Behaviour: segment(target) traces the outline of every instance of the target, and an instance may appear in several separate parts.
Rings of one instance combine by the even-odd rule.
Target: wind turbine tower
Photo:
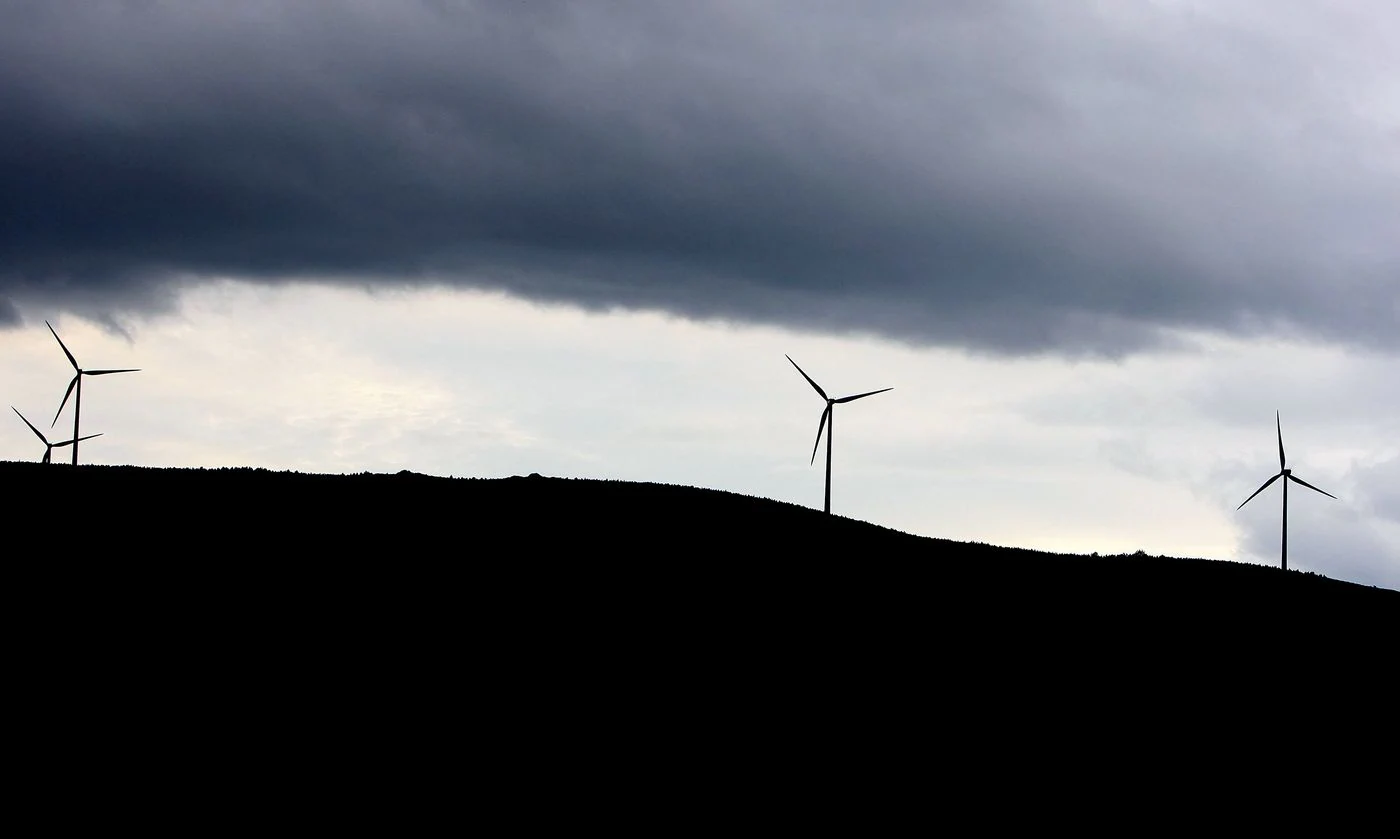
[[[1283,477],[1282,539],[1281,568],[1287,571],[1288,528],[1288,483],[1292,481],[1336,500],[1335,496],[1312,485],[1293,474],[1291,469],[1287,468],[1284,448],[1281,437],[1281,421],[1276,410],[1276,425],[1280,466],[1280,472],[1269,479],[1239,505],[1237,511],[1274,482]]]
[[[78,465],[78,442],[83,439],[79,433],[82,380],[83,376],[92,376],[126,372],[136,372],[140,369],[117,369],[85,370],[80,367],[71,353],[48,321],[44,321],[52,333],[75,370],[75,375],[69,385],[51,426],[56,425],[57,419],[70,396],[76,391],[72,445],[72,465]]]
[[[42,432],[41,432],[31,423],[13,406],[11,406],[13,410],[45,445],[46,449],[41,461],[44,465],[51,462],[52,449],[75,444],[75,440],[69,440],[56,443],[50,443]],[[102,436],[102,432],[83,437],[84,440],[93,438],[98,436]]]
[[[814,463],[816,451],[821,441],[823,430],[825,430],[827,439],[824,512],[830,515],[832,449],[832,439],[834,432],[834,415],[833,408],[835,404],[846,403],[872,395],[885,392],[894,388],[887,388],[839,398],[832,398],[788,356],[786,357],[826,403],[825,409],[822,413],[812,455],[811,463]]]

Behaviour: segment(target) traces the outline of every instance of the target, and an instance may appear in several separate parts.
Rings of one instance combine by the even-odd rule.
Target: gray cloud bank
[[[774,323],[1003,352],[1120,352],[1155,343],[1164,328],[1265,331],[1391,350],[1399,346],[1400,46],[1385,39],[1400,28],[1400,10],[1384,3],[1231,2],[1094,5],[1032,2],[590,2],[586,3],[0,2],[0,320],[16,321],[28,307],[61,307],[93,313],[159,308],[177,284],[210,276],[382,283],[445,282],[594,307],[655,307],[687,316]]]

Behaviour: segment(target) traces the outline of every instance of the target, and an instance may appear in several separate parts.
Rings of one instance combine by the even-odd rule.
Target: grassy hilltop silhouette
[[[1263,772],[1281,747],[1327,750],[1338,723],[1376,724],[1359,705],[1387,698],[1400,593],[1272,567],[1192,558],[1064,555],[915,536],[788,503],[687,486],[530,476],[483,480],[400,474],[320,475],[252,469],[177,469],[0,462],[0,479],[11,492],[13,665],[25,719],[40,721],[45,771],[61,773],[71,754],[133,755],[162,761],[164,788],[195,804],[268,778],[299,802],[336,801],[349,788],[382,802],[448,795],[464,764],[486,770],[485,790],[527,813],[543,790],[576,813],[604,806],[614,782],[666,807],[717,778],[755,791],[797,787],[921,801],[932,761],[964,791],[1013,767],[1036,775],[1031,791],[1067,790],[1060,762],[1069,761],[1122,790],[1174,773],[1178,757]],[[143,774],[113,772],[112,791],[142,783]],[[328,812],[345,817],[359,809],[334,803]]]
[[[532,568],[558,575],[625,573],[696,591],[727,588],[738,598],[746,587],[789,586],[795,591],[826,589],[829,595],[884,597],[892,604],[957,588],[961,603],[1062,604],[1093,612],[1127,600],[1139,608],[1266,611],[1294,598],[1310,598],[1315,609],[1397,609],[1400,592],[1256,565],[1194,558],[1061,554],[917,536],[797,505],[712,489],[652,483],[533,476],[492,479],[434,477],[415,473],[326,475],[244,468],[205,469],[25,463],[0,463],[0,472],[34,522],[50,521],[65,554],[77,557],[132,549],[143,563],[236,555],[256,563],[277,562],[285,569],[327,563],[425,568],[435,562],[467,574],[511,576]]]

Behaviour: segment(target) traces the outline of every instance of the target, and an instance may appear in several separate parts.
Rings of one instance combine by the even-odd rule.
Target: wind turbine
[[[827,441],[826,456],[825,495],[824,512],[830,514],[831,467],[832,459],[832,438],[834,431],[834,420],[833,405],[850,402],[868,396],[892,390],[892,387],[839,398],[832,398],[788,356],[785,356],[816,391],[819,396],[826,401],[826,406],[821,416],[811,461],[814,464],[816,451],[821,441],[823,430],[825,428]]]
[[[69,385],[51,426],[56,424],[57,419],[66,403],[69,396],[73,394],[75,387],[77,391],[75,403],[73,439],[68,442],[72,444],[72,464],[77,466],[78,458],[78,441],[88,438],[79,437],[80,408],[81,400],[81,382],[83,376],[108,374],[126,372],[136,372],[140,369],[119,369],[85,370],[80,367],[73,356],[51,325],[44,321],[57,341],[75,370],[75,375]]]
[[[56,443],[50,443],[44,435],[15,408],[11,406],[14,411],[36,435],[45,444],[46,449],[41,462],[47,464],[51,462],[51,454],[53,449],[70,445],[75,443],[75,439]],[[102,436],[102,432],[83,437],[82,440],[91,439],[97,436]]]
[[[1280,472],[1269,479],[1237,508],[1237,511],[1278,479],[1283,477],[1282,540],[1282,569],[1287,570],[1287,550],[1288,482],[1292,481],[1336,500],[1335,496],[1312,485],[1292,474],[1292,470],[1286,467],[1285,453],[1281,437],[1281,421],[1276,410],[1276,425],[1278,436],[1278,442],[1280,466]]]

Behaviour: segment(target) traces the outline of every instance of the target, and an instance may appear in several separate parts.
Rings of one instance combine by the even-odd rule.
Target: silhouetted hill
[[[223,588],[239,589],[252,569],[297,586],[333,570],[343,585],[361,573],[377,576],[378,592],[421,586],[414,596],[435,599],[458,585],[498,585],[502,597],[568,596],[637,611],[662,602],[667,612],[688,608],[741,609],[829,622],[852,618],[888,620],[900,615],[943,622],[1051,619],[1066,623],[1106,617],[1154,631],[1173,625],[1255,622],[1259,626],[1308,620],[1354,621],[1400,615],[1400,592],[1251,564],[1142,555],[1074,556],[921,537],[783,502],[688,486],[531,476],[496,479],[442,478],[412,473],[325,475],[243,468],[190,469],[2,463],[0,474],[28,526],[50,534],[65,558],[120,562],[126,571],[161,568],[211,585],[226,571]]]
[[[165,469],[0,463],[11,518],[7,568],[13,717],[45,739],[30,777],[65,777],[78,757],[97,761],[117,810],[152,794],[131,756],[163,766],[160,795],[224,810],[228,802],[211,791],[256,789],[254,813],[292,802],[359,822],[359,797],[382,804],[376,824],[403,828],[424,801],[456,801],[465,766],[485,777],[470,787],[509,811],[607,815],[649,807],[695,808],[716,784],[731,791],[702,808],[701,823],[779,794],[895,802],[907,812],[927,795],[932,776],[951,801],[940,819],[973,817],[989,783],[1033,796],[1077,797],[1071,778],[1089,778],[1120,795],[1150,797],[1175,772],[1263,775],[1286,750],[1324,754],[1344,728],[1348,751],[1369,742],[1378,703],[1389,704],[1400,593],[1255,565],[1171,557],[1061,555],[919,537],[786,503],[684,486],[559,478],[451,479],[409,474],[318,475],[250,469]],[[864,809],[837,817],[847,827],[868,827]],[[826,810],[809,799],[801,819]]]

